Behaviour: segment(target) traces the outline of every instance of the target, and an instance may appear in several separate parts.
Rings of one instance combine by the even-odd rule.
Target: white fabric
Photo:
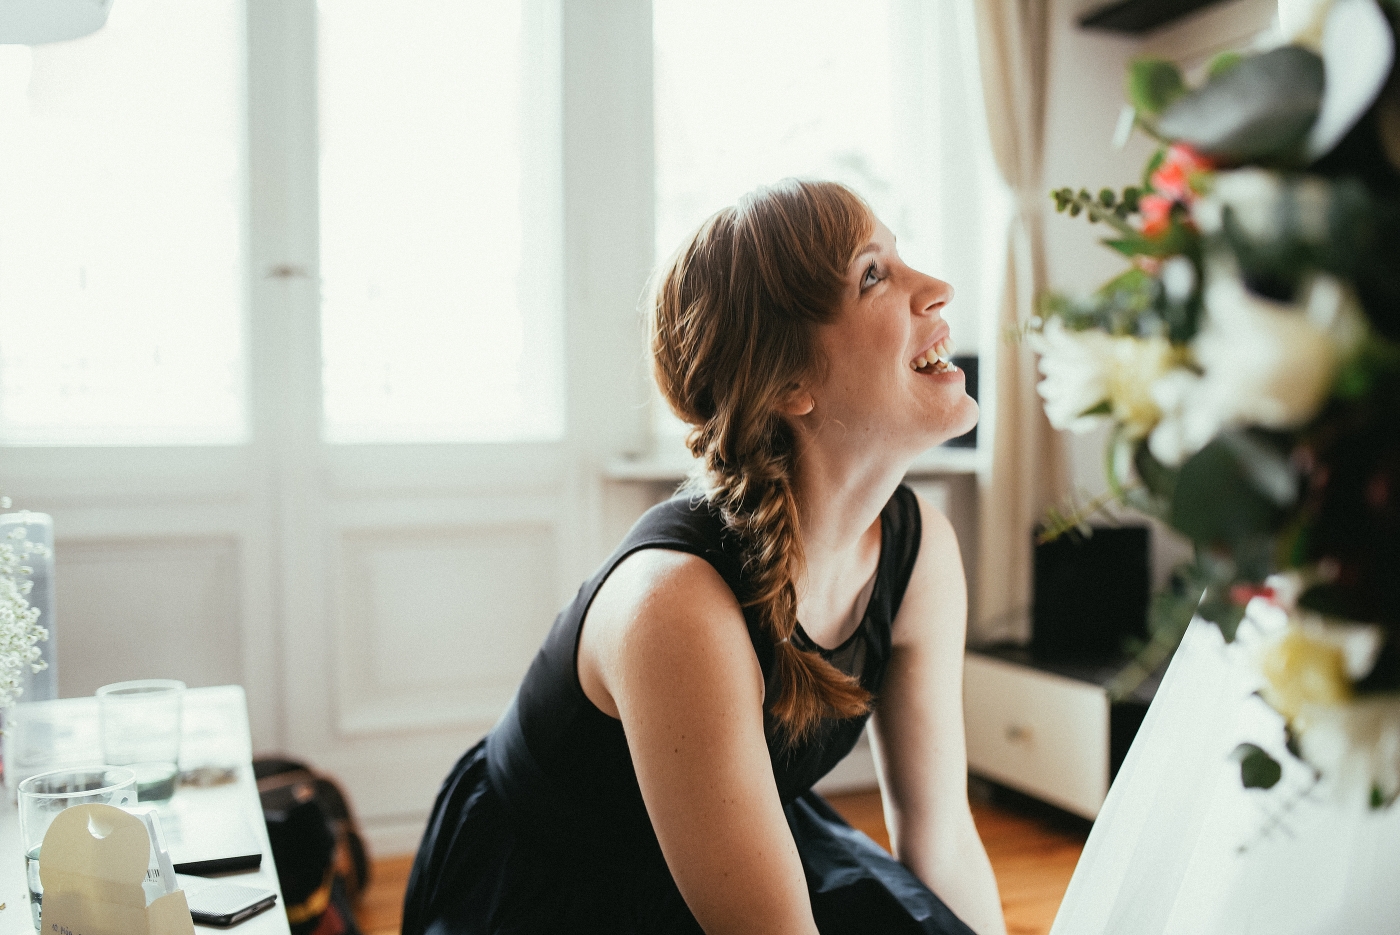
[[[983,444],[992,443],[991,468],[980,477],[978,577],[975,606],[978,619],[969,623],[973,641],[1000,639],[1025,640],[1031,585],[1031,529],[1046,507],[1066,490],[1063,447],[1047,421],[1035,389],[1037,378],[1034,356],[1026,346],[999,339],[1016,330],[1033,314],[1035,297],[1046,282],[1042,227],[1042,163],[1049,36],[1048,4],[1040,0],[976,0],[979,59],[990,136],[997,166],[1013,197],[1007,244],[1007,259],[995,348],[985,349],[982,377]]]
[[[1198,619],[1189,628],[1095,823],[1051,931],[1051,935],[1305,935],[1334,932],[1349,935],[1391,935],[1400,929],[1400,807],[1377,813],[1366,811],[1360,803],[1339,803],[1312,788],[1309,770],[1283,752],[1282,720],[1253,695],[1258,679],[1237,646],[1227,647],[1214,626]],[[1231,750],[1246,740],[1264,748],[1284,766],[1283,779],[1271,790],[1244,790]]]

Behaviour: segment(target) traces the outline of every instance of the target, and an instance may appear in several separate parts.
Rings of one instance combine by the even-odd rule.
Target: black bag
[[[369,880],[369,858],[344,793],[334,781],[314,772],[301,762],[275,758],[259,758],[253,765],[292,935],[361,935],[352,911]]]

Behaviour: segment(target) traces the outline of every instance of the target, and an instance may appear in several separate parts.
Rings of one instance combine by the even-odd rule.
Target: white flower
[[[1279,31],[1288,43],[1304,46],[1320,54],[1325,21],[1336,0],[1279,0],[1277,10]]]
[[[1210,194],[1199,199],[1193,207],[1193,218],[1202,232],[1208,234],[1218,233],[1223,228],[1223,209],[1228,206],[1241,230],[1252,239],[1266,242],[1275,240],[1281,232],[1283,187],[1277,174],[1257,167],[1217,173]]]
[[[1381,627],[1328,619],[1316,614],[1286,610],[1276,599],[1252,599],[1245,616],[1252,625],[1239,632],[1261,675],[1260,696],[1284,718],[1297,741],[1299,755],[1315,768],[1340,801],[1373,804],[1373,797],[1386,803],[1400,794],[1400,694],[1355,695],[1353,686],[1373,669],[1385,637]],[[1301,582],[1270,579],[1274,587],[1289,590]]]
[[[1204,324],[1191,347],[1199,372],[1178,366],[1157,376],[1149,391],[1160,416],[1149,438],[1149,450],[1162,463],[1175,468],[1204,446],[1224,428],[1250,425],[1273,429],[1296,429],[1315,417],[1327,399],[1341,363],[1355,351],[1365,331],[1364,319],[1349,289],[1329,275],[1317,274],[1301,291],[1301,300],[1295,304],[1273,302],[1249,292],[1229,264],[1215,263],[1207,271]]]
[[[1390,73],[1394,58],[1394,38],[1387,19],[1375,0],[1278,0],[1278,18],[1280,31],[1286,42],[1307,48],[1323,58],[1326,78],[1320,110],[1307,139],[1307,155],[1310,162],[1329,152],[1356,123],[1375,100]]]
[[[1318,273],[1302,291],[1302,301],[1296,305],[1277,303],[1250,293],[1236,275],[1223,271],[1212,276],[1205,292],[1206,324],[1193,343],[1194,354],[1225,411],[1225,422],[1256,425],[1277,430],[1301,427],[1317,414],[1327,397],[1341,361],[1355,350],[1365,325],[1351,291],[1332,276]]]
[[[1375,101],[1390,74],[1395,55],[1394,38],[1389,22],[1375,0],[1336,0],[1326,14],[1321,42],[1326,77],[1323,98],[1318,116],[1310,130],[1307,142],[1307,156],[1312,161],[1331,151]]]
[[[1387,804],[1400,795],[1400,693],[1361,696],[1341,705],[1313,705],[1306,709],[1307,724],[1297,733],[1299,751],[1304,759],[1322,774],[1324,781],[1338,801],[1348,803]]]
[[[48,637],[47,631],[37,623],[41,611],[29,604],[27,597],[34,583],[26,578],[32,571],[24,564],[29,557],[46,553],[44,546],[27,541],[22,525],[13,529],[8,536],[11,541],[0,541],[0,708],[12,704],[21,692],[21,678],[25,665],[37,672],[45,667],[36,643]]]
[[[1149,436],[1148,447],[1155,459],[1169,467],[1177,467],[1207,444],[1218,432],[1223,425],[1225,413],[1210,394],[1210,387],[1202,376],[1181,366],[1169,371],[1152,384],[1151,391],[1162,417]]]
[[[1089,430],[1106,416],[1125,425],[1132,437],[1146,436],[1161,416],[1151,394],[1152,382],[1175,365],[1181,353],[1167,338],[1158,336],[1142,338],[1110,335],[1100,329],[1069,331],[1057,317],[1047,322],[1039,335],[1032,335],[1032,346],[1041,356],[1038,368],[1045,377],[1036,388],[1045,401],[1046,413],[1054,427],[1080,432]],[[1107,404],[1108,413],[1085,414]]]

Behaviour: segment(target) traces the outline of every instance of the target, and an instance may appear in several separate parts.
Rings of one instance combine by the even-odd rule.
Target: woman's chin
[[[939,424],[929,435],[930,441],[924,446],[926,450],[967,434],[978,424],[980,417],[980,410],[976,401],[964,395],[955,413],[947,414],[954,417],[941,419]]]

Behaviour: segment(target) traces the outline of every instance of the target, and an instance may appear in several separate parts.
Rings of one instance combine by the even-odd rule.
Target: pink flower
[[[1231,585],[1229,593],[1232,603],[1241,606],[1247,605],[1252,598],[1261,597],[1273,603],[1275,596],[1275,589],[1268,584],[1258,585],[1242,582]]]
[[[1169,148],[1163,161],[1150,177],[1151,186],[1158,194],[1189,206],[1201,192],[1199,177],[1214,170],[1214,164],[1185,143],[1174,143]]]
[[[1144,236],[1151,238],[1156,237],[1166,232],[1170,226],[1170,220],[1173,203],[1171,199],[1155,194],[1150,194],[1139,197],[1138,208],[1143,220],[1141,231]]]

